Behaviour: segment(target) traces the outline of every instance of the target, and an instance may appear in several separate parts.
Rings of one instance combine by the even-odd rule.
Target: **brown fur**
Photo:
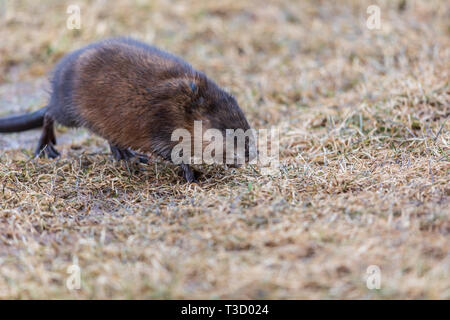
[[[247,120],[233,97],[221,89],[201,72],[194,69],[183,60],[159,49],[131,39],[119,38],[95,43],[68,55],[56,66],[52,81],[52,95],[45,113],[47,120],[41,144],[37,151],[52,156],[59,155],[53,146],[56,140],[49,131],[53,131],[53,120],[66,126],[75,127],[83,126],[108,140],[113,148],[121,154],[128,150],[155,153],[170,161],[171,149],[177,142],[171,142],[171,134],[175,129],[182,128],[189,130],[193,135],[194,120],[203,120],[203,129],[216,128],[225,133],[225,129],[250,129]],[[185,172],[186,180],[193,181],[192,172]],[[183,171],[190,170],[189,166],[183,165]],[[51,135],[54,140],[45,139]]]

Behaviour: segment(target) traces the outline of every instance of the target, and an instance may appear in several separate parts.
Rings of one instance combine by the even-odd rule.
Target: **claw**
[[[114,145],[110,143],[110,147],[112,154],[117,161],[122,161],[120,160],[128,161],[134,158],[138,158],[138,160],[142,163],[146,164],[149,162],[149,158],[146,155],[138,153],[135,152],[130,149],[121,148]]]
[[[56,144],[56,140],[54,132],[54,121],[50,116],[46,115],[44,117],[43,131],[37,148],[35,152],[35,156],[46,156],[50,159],[54,159],[60,156],[60,153],[55,149],[54,145]]]
[[[181,173],[188,183],[194,183],[199,184],[199,180],[198,182],[196,175],[197,176],[196,172],[191,169],[189,165],[185,164],[181,164],[180,167],[182,171]]]

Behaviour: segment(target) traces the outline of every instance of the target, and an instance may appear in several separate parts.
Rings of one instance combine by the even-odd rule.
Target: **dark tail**
[[[43,126],[43,122],[44,116],[47,110],[47,106],[43,108],[38,110],[32,113],[22,115],[12,116],[4,118],[0,118],[0,133],[13,132],[19,132],[28,130],[36,128]]]

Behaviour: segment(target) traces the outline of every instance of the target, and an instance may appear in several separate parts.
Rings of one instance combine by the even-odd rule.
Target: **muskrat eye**
[[[194,82],[190,82],[190,85],[189,83],[191,90],[195,93],[197,93],[198,89],[198,87]]]

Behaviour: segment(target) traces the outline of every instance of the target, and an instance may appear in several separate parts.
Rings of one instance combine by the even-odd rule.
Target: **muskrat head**
[[[189,87],[193,94],[194,99],[187,101],[186,113],[191,122],[197,121],[201,121],[202,151],[203,158],[206,163],[218,162],[237,167],[252,160],[257,156],[255,135],[242,111],[234,97],[221,89],[215,84],[210,81],[201,81],[200,83],[196,82],[190,82]],[[195,139],[194,135],[199,133],[197,130],[192,137]]]

